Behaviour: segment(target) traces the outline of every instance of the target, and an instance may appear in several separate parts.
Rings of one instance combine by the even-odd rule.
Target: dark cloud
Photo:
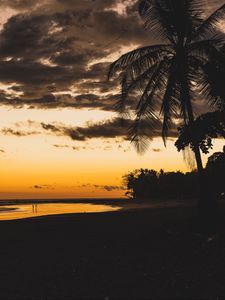
[[[66,145],[54,144],[53,147],[58,148],[65,148],[70,149],[76,151],[85,150],[89,149],[87,150],[93,150],[93,149],[92,147],[84,146],[80,147],[82,146],[74,146]]]
[[[119,150],[125,152],[125,153],[129,151],[130,149],[130,147],[124,147],[124,146],[120,144],[119,146],[118,144],[117,150]],[[116,140],[116,142],[117,142],[117,141]],[[118,140],[118,142],[119,142],[119,141]],[[121,143],[121,142],[120,141],[120,143]]]
[[[129,130],[133,123],[133,120],[129,119],[123,119],[118,117],[112,119],[100,122],[94,123],[90,122],[85,125],[87,126],[80,126],[74,127],[59,123],[41,123],[30,121],[26,124],[15,123],[16,128],[3,128],[1,131],[2,134],[7,135],[13,135],[21,137],[30,135],[39,134],[46,132],[49,134],[60,136],[65,136],[70,138],[75,141],[86,141],[93,138],[103,138],[108,139],[120,137],[126,140],[129,140],[128,134]],[[144,122],[141,129],[141,135],[147,136],[152,139],[161,135],[162,126],[160,122],[153,128],[149,123]],[[175,125],[170,131],[169,138],[177,137],[178,132]],[[26,126],[35,127],[35,130],[25,131],[22,129],[22,125]]]
[[[122,186],[111,185],[107,185],[91,184],[83,184],[79,187],[91,187],[107,191],[109,192],[114,191],[123,190],[121,191],[126,190],[126,187]]]
[[[6,135],[11,135],[19,137],[31,136],[32,135],[40,134],[40,132],[36,131],[27,131],[15,130],[11,128],[4,128],[1,130],[1,134]]]
[[[158,148],[153,148],[152,151],[155,152],[161,152],[162,150]]]
[[[17,83],[20,87],[21,91],[23,92],[23,96],[18,97],[17,100],[21,100],[22,105],[23,101],[31,98],[42,97],[49,93],[49,89],[53,89],[57,91],[56,85],[59,84],[63,89],[69,86],[76,77],[72,70],[67,71],[64,67],[56,66],[52,67],[35,62],[30,62],[23,60],[18,61],[13,59],[9,61],[0,61],[0,81],[6,84]]]
[[[32,9],[36,6],[38,1],[34,0],[0,0],[0,6],[6,7],[10,7],[14,9],[22,10],[31,8]]]
[[[124,139],[128,139],[128,133],[129,129],[133,123],[133,120],[118,118],[96,123],[90,123],[86,125],[88,126],[82,127],[69,127],[61,125],[57,125],[47,124],[42,123],[43,129],[69,137],[73,140],[80,141],[85,141],[89,139],[96,138],[112,138],[121,137]],[[148,136],[150,139],[161,135],[161,124],[153,129],[148,124],[144,124],[142,130],[142,134]],[[177,137],[177,130],[175,126],[170,132],[170,137]]]
[[[115,142],[116,141],[111,142],[110,143],[107,139],[108,145],[106,146],[102,146],[92,147],[86,144],[84,145],[86,146],[73,146],[65,144],[54,144],[53,147],[60,149],[66,149],[64,148],[75,151],[91,150],[95,150],[100,149],[104,151],[109,151],[113,149],[113,145]],[[120,145],[116,148],[119,150],[124,151],[122,152],[126,152],[130,149],[127,147],[125,148],[124,146]]]
[[[4,153],[6,152],[2,149],[0,149],[1,154],[2,153]]]
[[[58,148],[70,148],[70,146],[68,145],[64,145],[54,144],[53,147]]]
[[[78,109],[82,108],[93,109],[99,109],[109,111],[115,111],[115,104],[119,96],[120,95],[114,94],[109,94],[105,96],[101,96],[93,93],[81,94],[77,96],[72,96],[69,94],[56,95],[48,94],[44,95],[42,98],[32,99],[25,99],[21,100],[18,96],[7,93],[4,91],[0,91],[0,104],[14,106],[14,108],[20,109],[24,107],[25,104],[29,108],[45,109],[64,108],[74,108]],[[15,87],[15,91],[19,91],[19,87]],[[129,103],[132,104],[132,102]]]
[[[65,129],[64,133],[68,135],[71,139],[76,140],[86,140],[92,138],[110,138],[123,137],[124,139],[128,139],[128,132],[134,121],[128,119],[114,118],[114,119],[92,124],[86,127],[78,127],[74,129],[73,128],[69,129]],[[161,125],[153,129],[146,124],[142,127],[142,134],[148,136],[149,138],[153,138],[161,135]],[[170,136],[177,136],[177,131],[175,128],[170,132]]]
[[[57,126],[50,124],[41,123],[41,127],[42,125],[43,129],[48,130],[54,132],[60,132],[61,130],[62,129],[57,127]]]
[[[102,93],[110,93],[116,84],[107,82],[106,78],[109,62],[107,57],[124,46],[135,44],[142,44],[147,38],[136,11],[128,15],[123,15],[111,9],[120,2],[111,0],[59,1],[60,0],[39,1],[39,8],[32,6],[36,1],[14,1],[0,1],[0,6],[9,6],[15,9],[22,10],[29,8],[29,13],[19,13],[13,16],[5,23],[0,35],[0,82],[17,87],[13,91],[21,94],[1,95],[0,104],[10,105],[18,108],[28,104],[31,108],[35,107],[46,108],[71,106],[76,108],[85,107],[104,109],[104,104],[99,105],[103,97],[108,98]],[[73,91],[80,95],[73,97]],[[112,109],[111,102],[107,109]],[[54,96],[59,92],[61,96]]]
[[[109,191],[107,192],[122,190],[126,190],[126,188],[122,186],[105,185],[93,185],[94,187],[102,190]]]
[[[54,189],[54,187],[50,185],[35,185],[30,188],[37,189]]]
[[[36,189],[42,189],[42,186],[36,185],[34,185],[33,188]]]
[[[25,107],[46,109],[61,107],[82,108],[94,108],[114,111],[114,105],[117,95],[117,82],[107,82],[106,77],[109,65],[112,59],[112,54],[116,57],[128,49],[154,42],[143,27],[143,23],[137,12],[138,0],[84,0],[80,1],[72,0],[0,0],[0,6],[3,10],[7,7],[14,8],[15,14],[4,25],[0,33],[0,82],[8,85],[12,88],[0,94],[0,104],[20,108]],[[207,1],[210,12],[221,4],[223,0]],[[123,13],[118,11],[118,5],[124,5]]]

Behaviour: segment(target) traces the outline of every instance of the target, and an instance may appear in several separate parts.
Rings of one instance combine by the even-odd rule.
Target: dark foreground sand
[[[182,299],[213,298],[225,296],[225,231],[222,225],[216,235],[199,234],[194,225],[189,226],[193,213],[193,208],[163,208],[132,211],[123,211],[114,213],[63,215],[13,221],[0,221],[0,299],[6,299],[140,299],[154,299],[159,298]]]

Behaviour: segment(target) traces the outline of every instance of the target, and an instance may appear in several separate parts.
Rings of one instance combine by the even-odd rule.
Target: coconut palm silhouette
[[[194,104],[198,95],[214,106],[220,101],[219,97],[214,96],[208,74],[208,70],[205,66],[213,63],[217,64],[224,59],[222,48],[225,42],[224,34],[219,31],[219,23],[225,14],[225,3],[207,18],[204,10],[207,6],[204,0],[142,0],[139,5],[139,14],[144,20],[147,31],[160,43],[136,49],[123,55],[110,66],[108,78],[118,75],[121,83],[121,96],[117,103],[118,110],[122,113],[127,111],[130,98],[135,98],[136,102],[133,108],[134,118],[133,124],[129,131],[129,135],[138,152],[142,152],[147,149],[149,138],[145,129],[147,125],[154,130],[161,124],[162,128],[162,137],[165,144],[174,119],[189,125],[191,138],[199,177],[200,194],[199,203],[199,212],[211,211],[210,199],[206,199],[207,195],[203,180],[203,167],[199,145],[197,141],[193,125],[195,118],[194,111]]]

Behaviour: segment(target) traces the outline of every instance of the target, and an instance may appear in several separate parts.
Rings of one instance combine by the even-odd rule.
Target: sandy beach
[[[181,208],[166,208],[131,210],[103,213],[60,215],[10,221],[0,221],[0,228],[1,244],[0,251],[1,258],[0,279],[0,299],[125,299],[140,299],[163,298],[177,299],[190,298],[210,298],[225,295],[224,281],[225,277],[225,249],[224,226],[220,225],[220,230],[210,235],[198,232],[193,221],[194,209],[185,207]]]

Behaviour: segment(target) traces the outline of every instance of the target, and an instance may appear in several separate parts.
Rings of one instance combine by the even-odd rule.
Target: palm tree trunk
[[[194,150],[195,157],[198,173],[202,173],[203,171],[203,167],[201,155],[199,146],[196,140],[195,136],[195,132],[193,128],[194,118],[192,106],[189,94],[188,95],[188,101],[186,101],[187,104],[188,120],[189,118],[190,132],[191,130],[190,134],[194,147],[193,152]]]
[[[205,174],[203,167],[201,155],[200,148],[196,139],[195,130],[197,130],[193,128],[194,118],[191,100],[188,92],[186,97],[187,110],[190,128],[190,135],[193,145],[193,151],[194,151],[197,168],[198,175],[199,189],[199,196],[197,208],[197,213],[198,217],[205,227],[207,226],[211,227],[215,224],[217,213],[217,207],[216,200],[211,193],[210,184],[208,180],[207,174]]]
[[[200,149],[196,140],[194,130],[192,129],[194,121],[194,117],[192,105],[190,95],[190,87],[188,83],[188,76],[187,78],[188,70],[188,65],[187,54],[184,47],[184,37],[181,35],[179,39],[180,40],[177,49],[177,55],[180,74],[179,75],[181,79],[181,94],[182,100],[186,107],[190,129],[190,136],[193,142],[194,147],[193,151],[194,151],[197,168],[200,177],[203,171],[203,166],[201,156]]]
[[[209,224],[209,219],[214,223],[217,213],[216,202],[214,198],[211,194],[210,185],[207,181],[207,177],[204,171],[202,161],[200,149],[195,133],[195,129],[193,128],[194,118],[193,110],[190,96],[188,83],[185,77],[185,72],[182,74],[184,75],[183,79],[182,94],[183,100],[186,105],[187,110],[187,114],[190,130],[190,137],[192,141],[193,146],[193,150],[195,157],[197,168],[198,175],[199,197],[197,208],[197,213],[199,220],[206,226],[208,223],[210,227],[213,224]]]

